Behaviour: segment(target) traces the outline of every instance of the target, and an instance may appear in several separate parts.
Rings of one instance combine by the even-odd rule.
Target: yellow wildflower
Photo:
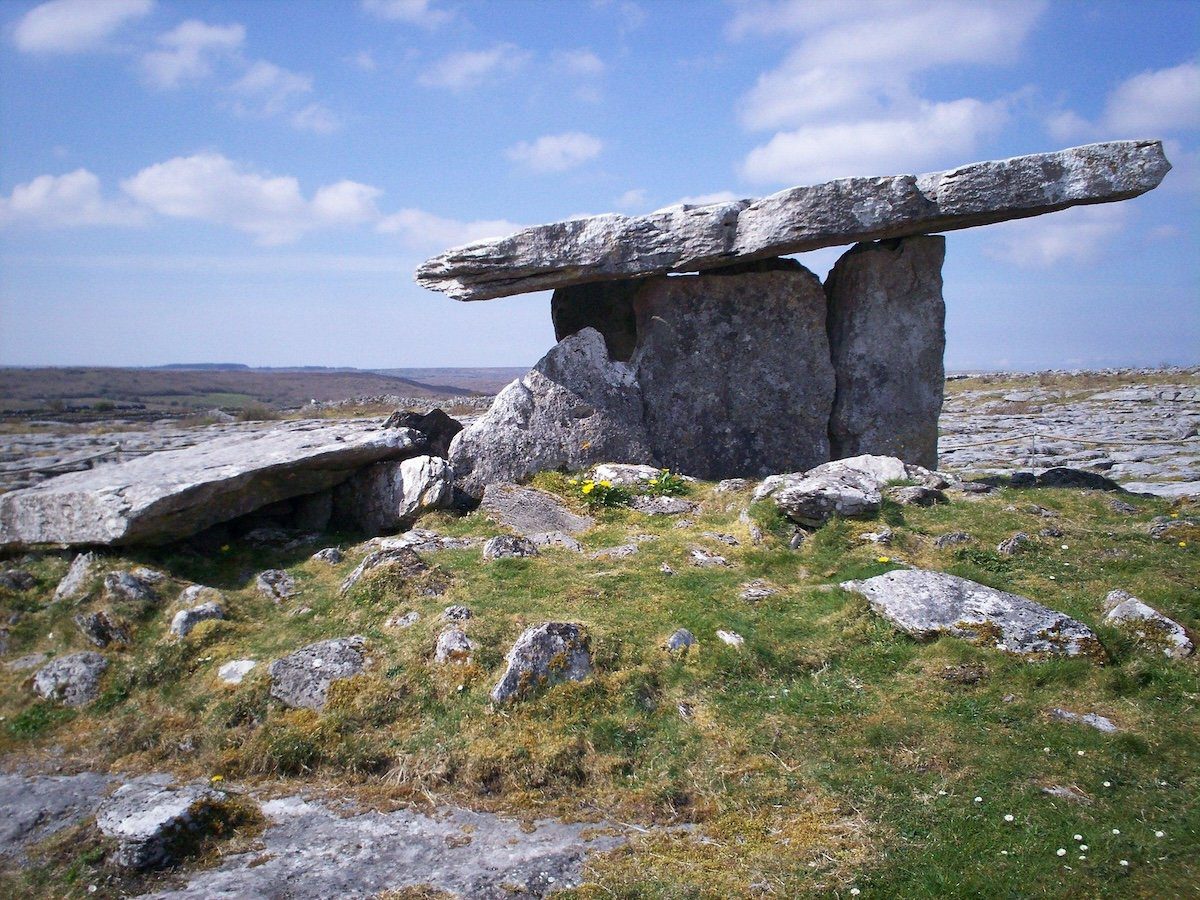
[[[595,483],[591,481],[587,481],[583,486],[581,490],[584,495],[589,494],[593,491],[595,487]]]

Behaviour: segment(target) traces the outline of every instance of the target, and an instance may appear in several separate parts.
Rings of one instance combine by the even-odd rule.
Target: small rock
[[[701,533],[703,536],[730,546],[739,546],[740,542],[736,537],[730,534],[717,532],[706,531]]]
[[[428,573],[430,569],[415,551],[405,545],[397,548],[380,550],[370,554],[363,561],[342,583],[339,589],[339,595],[345,595],[364,577],[375,570],[385,567],[394,570],[405,578],[414,578]]]
[[[1054,785],[1040,788],[1043,793],[1060,799],[1064,799],[1073,802],[1083,804],[1089,804],[1092,802],[1089,797],[1076,788],[1069,786]]]
[[[292,576],[284,570],[276,569],[270,569],[259,574],[256,579],[256,589],[263,595],[277,603],[286,600],[295,595],[296,591],[295,582]]]
[[[745,601],[752,602],[758,602],[776,594],[777,590],[771,587],[762,579],[756,579],[742,586],[742,590],[740,594],[740,598]]]
[[[235,685],[241,684],[247,674],[256,667],[258,661],[250,659],[240,659],[228,662],[220,666],[218,670],[218,678],[226,684]]]
[[[340,549],[336,547],[328,547],[318,551],[312,555],[311,559],[324,562],[332,566],[340,564],[344,560],[344,555]]]
[[[101,610],[86,614],[78,614],[73,619],[76,626],[89,642],[98,647],[103,648],[108,646],[112,643],[125,644],[130,644],[130,634],[127,626],[106,610]]]
[[[1109,502],[1110,509],[1119,514],[1126,515],[1134,514],[1138,512],[1138,507],[1119,499],[1114,499]]]
[[[1120,729],[1109,719],[1094,713],[1081,714],[1069,711],[1062,708],[1054,707],[1049,712],[1052,719],[1087,725],[1105,733],[1115,733]]]
[[[1117,482],[1096,473],[1065,467],[1056,467],[1047,470],[1037,475],[1035,481],[1037,487],[1074,488],[1089,490],[1122,491],[1121,486]]]
[[[996,490],[995,486],[984,482],[976,481],[966,481],[958,484],[957,489],[963,493],[972,494],[986,494],[994,492]]]
[[[900,488],[888,489],[887,497],[900,505],[913,505],[923,507],[928,507],[936,504],[949,502],[947,496],[940,490],[919,485]]]
[[[669,637],[663,646],[669,652],[675,652],[686,653],[689,649],[697,644],[695,637],[688,629],[683,628],[679,628]]]
[[[726,558],[703,548],[695,547],[689,551],[689,558],[692,565],[700,567],[725,567],[730,565]]]
[[[136,567],[131,570],[130,574],[135,578],[145,584],[153,585],[158,584],[166,580],[168,576],[163,572],[147,567]]]
[[[662,470],[653,466],[636,464],[604,463],[594,467],[591,472],[591,478],[596,481],[607,481],[615,486],[626,487],[634,487],[648,482],[658,477]]]
[[[719,481],[715,488],[715,492],[733,492],[746,490],[753,484],[750,480],[743,478],[732,478]]]
[[[43,652],[38,652],[19,657],[6,663],[6,668],[11,671],[22,671],[38,667],[50,659],[50,654]]]
[[[1009,477],[1009,486],[1013,488],[1018,488],[1022,489],[1036,487],[1036,477],[1033,472],[1019,471],[1011,473]]]
[[[939,675],[942,679],[959,685],[970,686],[976,685],[987,677],[987,669],[983,665],[962,664],[951,666],[945,666]]]
[[[66,574],[57,586],[54,596],[55,601],[75,599],[83,593],[91,576],[93,567],[97,561],[95,554],[89,552],[76,555],[73,560]]]
[[[26,571],[18,569],[8,569],[0,573],[0,587],[15,591],[25,591],[33,588],[36,584],[36,580],[33,575]]]
[[[724,643],[730,646],[736,647],[740,647],[744,645],[744,638],[740,635],[734,632],[718,629],[716,632],[717,637]]]
[[[413,626],[420,618],[420,613],[416,611],[408,611],[407,613],[392,616],[385,622],[385,626],[389,628],[407,629]]]
[[[802,529],[797,528],[789,539],[788,545],[791,550],[798,550],[807,539],[807,534]]]
[[[179,611],[175,614],[170,625],[170,632],[179,637],[186,637],[194,627],[202,621],[225,619],[224,609],[217,602],[206,602],[195,607]]]
[[[657,496],[658,497],[640,496],[634,499],[630,505],[635,510],[646,515],[664,515],[671,516],[689,514],[694,512],[699,508],[698,504],[675,497]]]
[[[40,697],[56,700],[70,706],[82,706],[96,699],[99,693],[99,679],[107,667],[107,662],[98,652],[86,651],[61,657],[50,662],[37,671],[33,680],[33,689]]]
[[[104,596],[110,602],[124,602],[148,605],[157,603],[159,598],[148,582],[139,577],[132,572],[114,571],[107,574],[104,579]]]
[[[1053,538],[1059,538],[1063,537],[1064,533],[1061,529],[1055,526],[1051,526],[1046,528],[1041,529],[1038,533],[1040,537]]]
[[[997,552],[1003,556],[1012,556],[1023,550],[1025,545],[1030,541],[1029,535],[1024,532],[1017,532],[1009,538],[997,545]]]
[[[452,626],[443,630],[437,640],[434,659],[438,663],[470,664],[471,660],[471,655],[475,647],[462,629],[456,626]]]
[[[118,846],[111,861],[119,867],[132,870],[144,870],[158,867],[172,861],[174,846],[186,833],[202,830],[206,826],[211,806],[225,799],[225,793],[200,782],[170,788],[171,776],[150,776],[140,778],[117,789],[96,811],[96,825],[102,834],[117,841]]]
[[[592,673],[592,663],[588,638],[581,625],[570,623],[549,622],[526,629],[508,652],[506,670],[491,692],[491,698],[496,704],[521,698],[540,685],[582,680]]]
[[[688,721],[692,720],[694,717],[694,706],[690,703],[682,701],[677,704],[677,711],[681,719]]]
[[[445,608],[442,614],[442,619],[448,621],[459,622],[466,621],[472,618],[472,612],[466,605],[450,605]]]
[[[1044,518],[1057,518],[1060,514],[1056,511],[1036,504],[1032,504],[1025,507],[1024,511],[1032,515]]]
[[[1185,629],[1178,623],[1160,613],[1139,599],[1122,590],[1114,590],[1108,594],[1103,606],[1107,613],[1105,621],[1118,625],[1128,630],[1140,641],[1148,646],[1160,648],[1165,655],[1176,658],[1184,658],[1192,654],[1194,646]]]
[[[524,537],[513,535],[501,535],[489,539],[483,546],[482,556],[485,561],[500,558],[520,558],[538,556],[537,546],[530,540]]]
[[[675,574],[675,571],[665,562],[660,565],[659,570],[662,574],[670,576]]]
[[[625,544],[599,550],[589,554],[589,558],[596,559],[618,559],[627,557],[636,554],[639,550],[637,544]]]
[[[689,529],[695,526],[695,521],[690,518],[683,518],[675,521],[672,527],[677,530]]]
[[[862,541],[887,546],[891,544],[894,534],[892,529],[886,527],[877,532],[869,532],[861,535],[859,539]]]
[[[270,696],[289,707],[319,710],[325,706],[329,687],[334,681],[352,677],[362,672],[366,664],[363,648],[366,639],[360,636],[327,640],[308,645],[272,663],[268,670],[271,681]]]
[[[203,603],[219,603],[223,599],[221,592],[214,588],[202,585],[190,585],[182,589],[176,601],[183,606],[193,606]]]

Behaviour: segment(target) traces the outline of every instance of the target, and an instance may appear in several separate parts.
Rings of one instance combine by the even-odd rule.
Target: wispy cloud
[[[154,8],[154,0],[50,0],[31,9],[17,23],[13,32],[13,40],[19,50],[30,53],[49,54],[65,54],[82,52],[99,46],[122,26],[131,20],[145,16]]]
[[[982,250],[986,255],[1023,269],[1044,269],[1065,263],[1083,264],[1097,259],[1109,252],[1113,239],[1123,232],[1129,219],[1128,208],[1122,204],[1101,205],[1078,207],[1041,217],[1011,221],[989,226],[989,239]]]
[[[27,183],[16,186],[8,198],[0,197],[0,224],[21,224],[44,228],[114,225],[123,226],[138,225],[146,222],[145,212],[123,199],[106,199],[102,196],[100,181],[92,172],[82,168],[63,175],[41,175]]]
[[[431,0],[362,0],[362,9],[377,18],[387,21],[416,25],[427,28],[435,28],[454,19],[454,13],[435,7]]]
[[[521,226],[507,220],[487,220],[465,221],[441,217],[419,209],[408,208],[385,217],[378,222],[376,230],[382,233],[398,235],[409,250],[434,251],[488,238],[500,237],[518,230]]]
[[[174,89],[189,81],[198,81],[212,75],[215,60],[221,57],[230,57],[240,50],[245,40],[245,28],[241,24],[211,25],[194,19],[185,21],[172,30],[159,36],[157,42],[162,49],[145,53],[141,60],[142,70],[151,84],[159,89]]]
[[[597,157],[603,150],[603,142],[594,136],[580,132],[568,132],[562,134],[542,136],[531,142],[521,142],[509,148],[506,152],[508,158],[537,172],[549,173],[566,171]]]
[[[474,51],[463,51],[449,54],[436,62],[418,78],[419,83],[428,87],[442,88],[458,92],[464,91],[497,81],[520,70],[532,58],[530,53],[511,43],[503,43],[486,50]]]

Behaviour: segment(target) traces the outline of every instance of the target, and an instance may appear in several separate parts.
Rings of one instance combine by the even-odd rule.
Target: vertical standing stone
[[[794,261],[770,260],[694,275],[645,279],[634,298],[638,343],[631,363],[641,388],[645,423],[654,457],[662,465],[706,480],[808,469],[829,459],[828,427],[834,384],[825,325],[826,301],[817,277]]]
[[[869,454],[894,456],[936,470],[938,426],[944,383],[943,355],[945,340],[941,269],[946,246],[943,236],[917,236],[856,245],[839,259],[826,281],[829,343],[836,377],[836,393],[829,430],[833,459]]]

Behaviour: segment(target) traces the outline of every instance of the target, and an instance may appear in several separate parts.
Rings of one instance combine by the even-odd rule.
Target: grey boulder
[[[1103,605],[1106,612],[1105,622],[1122,627],[1144,644],[1160,649],[1165,655],[1176,658],[1183,658],[1192,654],[1195,646],[1183,626],[1160,613],[1136,597],[1123,590],[1114,590],[1108,594]]]
[[[1095,634],[1084,624],[1022,596],[997,590],[957,576],[918,569],[891,571],[866,580],[842,582],[841,587],[864,596],[872,608],[902,631],[919,639],[931,639],[944,634],[966,639],[1010,653],[1030,657],[1059,656],[1085,656],[1101,658],[1103,650]]]
[[[159,598],[152,586],[154,580],[146,578],[135,571],[113,571],[106,575],[103,582],[105,599],[110,602],[121,602],[138,605],[147,606],[157,603]]]
[[[57,701],[69,706],[83,706],[95,700],[99,694],[99,679],[107,667],[106,659],[92,650],[64,656],[51,661],[36,672],[33,679],[33,689],[40,697]]]
[[[55,601],[76,599],[84,594],[90,582],[97,559],[94,553],[86,552],[75,555],[67,571],[56,588],[54,596]]]
[[[417,451],[424,438],[408,429],[386,429],[354,423],[299,423],[279,424],[269,430],[228,433],[189,447],[157,452],[126,461],[51,478],[35,486],[0,495],[0,546],[52,543],[95,545],[163,544],[193,535],[215,524],[236,518],[278,501],[323,491],[347,479],[357,470],[378,461],[403,457]]]
[[[440,634],[436,642],[434,660],[440,664],[452,663],[457,664],[469,664],[471,660],[471,655],[475,648],[474,644],[460,627],[456,626],[446,627]]]
[[[96,825],[101,833],[118,843],[111,861],[119,867],[132,870],[145,870],[159,867],[174,861],[185,837],[203,828],[210,815],[211,808],[225,799],[225,793],[200,782],[172,787],[172,777],[168,775],[142,776],[120,787],[99,806],[96,815]]]
[[[182,638],[187,636],[196,625],[203,621],[225,619],[225,612],[218,603],[209,601],[195,607],[178,611],[173,618],[170,625],[170,630],[173,635]]]
[[[489,484],[484,493],[480,508],[490,519],[510,528],[518,534],[531,540],[536,544],[552,543],[538,539],[545,536],[560,534],[571,535],[583,532],[595,525],[594,519],[571,512],[559,498],[545,491],[506,483]]]
[[[1125,200],[1155,188],[1170,168],[1158,140],[1098,143],[1054,152],[976,163],[933,174],[841,179],[814,186],[794,187],[757,200],[737,200],[702,206],[678,205],[635,218],[610,214],[535,226],[508,236],[453,248],[424,262],[416,271],[417,283],[460,300],[479,300],[600,281],[721,267],[743,260],[786,255],[835,245],[941,232],[1048,213],[1078,205]]]
[[[329,687],[335,681],[352,677],[362,672],[367,664],[364,649],[365,639],[360,635],[344,638],[332,639],[310,644],[270,664],[268,671],[270,682],[270,696],[289,707],[309,709],[319,711],[326,705]]]
[[[499,535],[488,540],[483,546],[482,557],[485,561],[501,558],[517,558],[538,556],[537,546],[531,541],[523,537],[512,535]]]
[[[440,457],[424,455],[404,460],[378,463],[367,467],[336,488],[334,495],[334,516],[369,534],[385,533],[407,528],[426,512],[449,507],[453,493],[453,473],[446,461]]]
[[[631,367],[610,359],[603,339],[595,329],[587,328],[558,342],[529,373],[502,389],[487,412],[457,435],[451,445],[449,458],[458,488],[478,498],[491,483],[523,481],[540,471],[563,468],[577,470],[606,461],[645,463],[653,459],[644,425],[640,392]]]
[[[541,686],[585,679],[592,671],[590,640],[580,624],[549,622],[525,629],[507,654],[505,672],[489,694],[496,704],[524,698]]]
[[[29,590],[36,585],[36,579],[29,572],[18,569],[7,569],[0,572],[0,588],[21,592]]]

